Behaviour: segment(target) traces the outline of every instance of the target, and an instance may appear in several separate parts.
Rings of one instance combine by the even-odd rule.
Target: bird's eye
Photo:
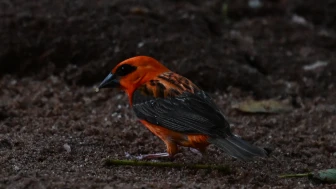
[[[119,67],[117,69],[115,73],[117,76],[124,76],[136,70],[137,67],[127,64],[124,64]]]

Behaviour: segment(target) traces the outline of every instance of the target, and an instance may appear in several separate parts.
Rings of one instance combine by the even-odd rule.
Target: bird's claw
[[[126,158],[130,159],[141,160],[148,160],[160,158],[165,157],[169,157],[171,156],[167,153],[163,153],[149,154],[148,154],[136,156],[133,156],[131,155],[127,152],[125,152],[125,154]]]

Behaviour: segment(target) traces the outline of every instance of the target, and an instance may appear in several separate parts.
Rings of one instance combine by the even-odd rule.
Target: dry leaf
[[[274,100],[265,100],[257,101],[253,100],[250,100],[239,103],[238,105],[237,105],[233,107],[239,110],[239,111],[253,113],[277,113],[288,112],[292,110],[293,108],[292,106],[283,102]]]

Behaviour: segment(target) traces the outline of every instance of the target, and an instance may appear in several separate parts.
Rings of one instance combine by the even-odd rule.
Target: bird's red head
[[[153,58],[146,56],[135,56],[137,57],[130,58],[120,63],[116,66],[112,70],[99,86],[99,88],[120,88],[124,90],[131,96],[136,88],[142,84],[143,84],[160,74],[170,70]]]

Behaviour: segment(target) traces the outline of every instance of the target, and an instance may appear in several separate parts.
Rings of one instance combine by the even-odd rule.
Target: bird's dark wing
[[[231,134],[228,123],[212,100],[204,91],[198,90],[193,93],[189,92],[183,92],[174,96],[159,97],[155,97],[154,93],[145,93],[139,89],[134,92],[132,100],[133,104],[133,108],[138,118],[145,120],[153,124],[159,125],[171,130],[191,134],[204,134],[213,137],[220,136],[224,137]]]

